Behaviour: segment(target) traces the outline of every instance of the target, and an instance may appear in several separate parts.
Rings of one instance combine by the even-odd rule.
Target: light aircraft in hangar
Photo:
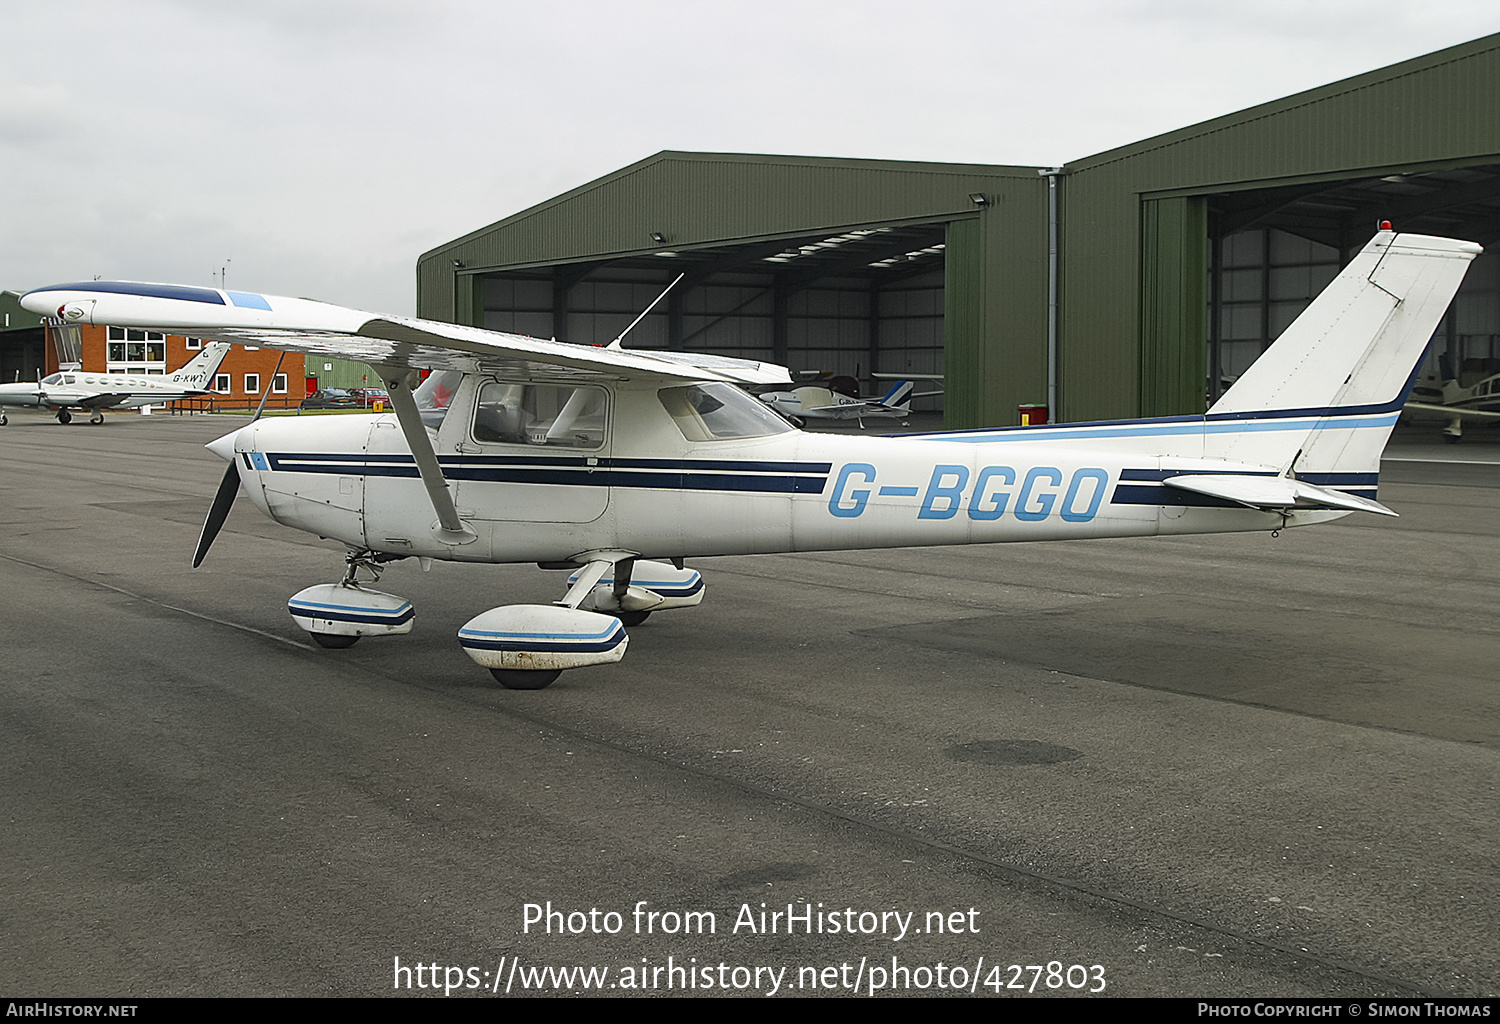
[[[1430,387],[1424,390],[1435,393],[1438,402],[1409,400],[1404,408],[1408,411],[1437,414],[1446,421],[1442,433],[1445,442],[1455,443],[1461,440],[1464,419],[1482,425],[1500,423],[1500,375],[1494,375],[1479,381],[1469,387],[1462,386],[1456,378],[1445,379],[1440,388]]]
[[[822,385],[800,385],[788,390],[763,391],[758,394],[760,400],[787,417],[805,420],[858,420],[862,428],[865,418],[892,418],[904,421],[910,416],[912,399],[942,392],[914,393],[914,383],[910,379],[896,382],[883,396],[865,398],[842,394]]]
[[[413,606],[358,581],[403,558],[529,563],[574,570],[565,595],[553,605],[504,605],[481,613],[458,630],[461,647],[509,688],[545,687],[564,669],[619,661],[628,644],[624,626],[657,611],[696,605],[703,599],[702,579],[682,561],[694,556],[1255,531],[1323,523],[1357,511],[1395,515],[1375,500],[1381,454],[1426,345],[1479,245],[1382,230],[1205,415],[890,437],[800,432],[735,385],[789,382],[785,368],[736,359],[579,346],[273,296],[238,304],[222,291],[99,283],[39,289],[22,297],[26,309],[90,322],[140,327],[368,362],[388,388],[395,415],[257,420],[208,446],[229,461],[194,557],[201,561],[241,487],[274,520],[348,545],[343,581],[307,588],[288,601],[293,618],[324,646],[347,646],[361,636],[407,632]],[[419,368],[437,371],[413,393]]]
[[[170,374],[98,373],[79,370],[65,370],[43,377],[35,383],[0,383],[0,427],[8,423],[4,407],[43,408],[54,410],[59,423],[70,424],[74,411],[91,413],[90,423],[97,425],[104,422],[104,410],[155,405],[211,394],[208,385],[231,346],[227,341],[210,344],[180,369]],[[60,287],[81,288],[95,284],[88,283]]]

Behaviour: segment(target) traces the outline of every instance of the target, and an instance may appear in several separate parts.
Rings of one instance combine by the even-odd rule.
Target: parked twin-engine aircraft
[[[348,646],[360,636],[409,631],[414,611],[407,601],[363,587],[355,575],[404,557],[480,562],[528,562],[575,570],[565,596],[554,605],[504,605],[479,614],[458,632],[463,649],[508,687],[545,687],[563,669],[618,661],[626,649],[625,624],[703,599],[702,579],[682,562],[692,556],[1268,530],[1330,521],[1355,510],[1394,515],[1375,500],[1380,457],[1425,346],[1479,246],[1382,230],[1206,415],[894,437],[803,433],[734,385],[788,381],[786,369],[742,360],[562,344],[398,316],[380,316],[299,299],[103,282],[39,289],[23,297],[25,308],[91,322],[144,327],[368,362],[385,380],[396,415],[258,420],[208,446],[230,461],[194,557],[200,562],[241,486],[274,520],[348,545],[344,581],[307,588],[289,601],[293,618],[325,646]],[[411,391],[418,368],[441,370]]]
[[[78,370],[67,370],[51,374],[34,383],[0,383],[0,427],[9,423],[3,407],[45,408],[54,410],[59,423],[70,424],[74,410],[91,412],[91,424],[103,424],[105,409],[136,408],[211,394],[208,385],[231,346],[228,342],[217,342],[207,346],[179,370],[163,375],[100,373]],[[82,289],[98,282],[56,286],[60,289]]]

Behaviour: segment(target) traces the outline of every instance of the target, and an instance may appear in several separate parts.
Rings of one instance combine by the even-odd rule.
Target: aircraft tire
[[[57,412],[56,417],[59,423],[65,425],[71,423],[72,417],[70,411],[63,409]]]
[[[89,421],[91,425],[101,425],[104,421],[104,415],[100,412],[96,412],[90,419]]]
[[[0,412],[0,426],[8,425],[8,417],[4,414]]]
[[[1461,441],[1461,435],[1445,434],[1442,435],[1444,443],[1449,444],[1455,444]]]
[[[519,690],[539,690],[547,687],[559,677],[561,670],[522,670],[491,668],[491,674],[504,688]]]
[[[645,611],[615,611],[609,613],[627,627],[632,627],[640,624],[647,620],[651,613],[648,609]]]
[[[348,635],[311,632],[309,634],[317,645],[325,649],[346,649],[353,646],[359,640],[359,635]]]

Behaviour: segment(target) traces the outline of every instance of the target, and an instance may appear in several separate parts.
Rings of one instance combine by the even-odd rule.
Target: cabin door
[[[456,502],[464,518],[535,523],[589,523],[603,515],[610,501],[607,472],[611,405],[608,389],[591,384],[491,381],[478,386],[467,436],[442,458],[444,473],[456,488]]]

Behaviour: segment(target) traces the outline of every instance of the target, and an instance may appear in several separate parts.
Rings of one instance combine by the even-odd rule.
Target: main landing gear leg
[[[612,591],[614,602],[619,609],[608,612],[626,626],[631,627],[644,623],[651,614],[650,610],[624,610],[622,604],[629,590],[634,570],[635,559],[628,559],[615,564]]]

